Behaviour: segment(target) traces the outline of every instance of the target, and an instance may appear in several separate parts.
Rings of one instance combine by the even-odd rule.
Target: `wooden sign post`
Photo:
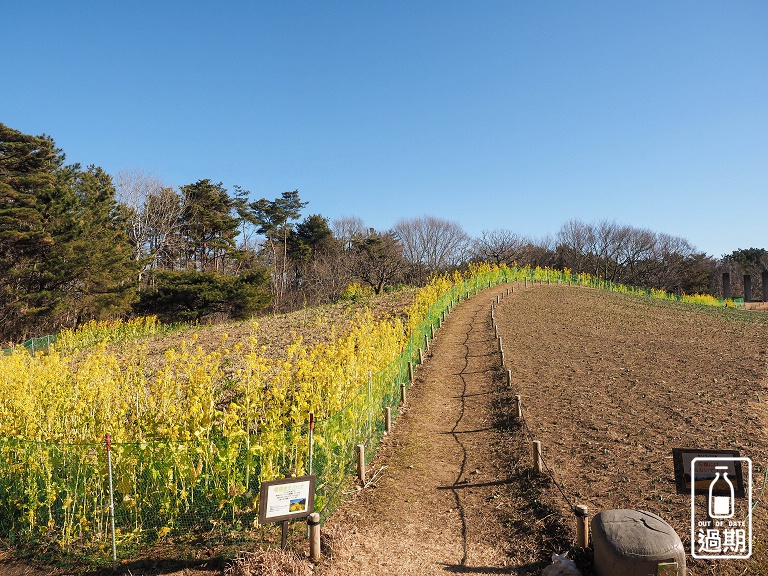
[[[261,483],[260,490],[259,523],[264,524],[271,522],[282,522],[282,532],[281,545],[282,549],[286,549],[289,522],[293,519],[309,516],[314,510],[315,475],[293,478],[288,478]]]

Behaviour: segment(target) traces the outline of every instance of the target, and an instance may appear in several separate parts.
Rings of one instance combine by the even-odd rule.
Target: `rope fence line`
[[[553,470],[548,464],[541,448],[541,442],[536,440],[530,428],[522,406],[521,396],[516,397],[516,417],[521,424],[531,443],[532,449],[533,469],[536,474],[544,471],[556,488],[564,501],[577,519],[577,546],[584,548],[588,545],[588,508],[584,505],[576,505],[572,499],[568,497],[564,488],[555,477]],[[511,389],[512,383],[511,369],[507,369],[502,339],[498,334],[498,325],[494,314],[495,306],[503,298],[510,295],[509,291],[505,295],[497,296],[491,307],[490,317],[497,339],[502,371],[507,370],[507,384]],[[529,287],[525,282],[525,288]]]

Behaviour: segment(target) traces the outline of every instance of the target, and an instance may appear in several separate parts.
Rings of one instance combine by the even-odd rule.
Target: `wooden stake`
[[[501,352],[503,355],[503,350],[502,339],[499,335],[497,338],[498,344],[498,348],[500,353]]]
[[[282,522],[281,543],[281,550],[285,550],[287,546],[287,541],[289,524],[289,520],[285,520]]]
[[[522,418],[522,409],[521,398],[520,394],[515,396],[516,408],[516,418],[519,420],[523,419]],[[509,371],[510,373],[510,382],[511,380],[511,371]]]
[[[401,405],[404,405],[406,401],[406,395],[407,395],[405,383],[401,383],[400,385],[401,401]]]
[[[533,469],[533,472],[537,474],[541,474],[543,470],[542,453],[542,449],[541,442],[536,440],[532,442]]]
[[[321,557],[320,532],[320,517],[319,513],[313,513],[308,516],[309,535],[310,559],[313,563],[319,562]]]
[[[430,349],[429,341],[429,337],[426,333],[424,336],[425,348],[426,352],[428,353]]]
[[[412,361],[408,361],[408,368],[409,380],[412,384],[414,377],[413,366]]]
[[[507,383],[509,387],[512,387],[512,374],[511,370],[507,370]]]
[[[364,444],[358,444],[356,448],[357,456],[357,469],[358,479],[364,487],[365,483],[366,470],[365,467],[365,455],[364,457],[365,449]]]
[[[384,411],[385,423],[385,434],[389,434],[391,427],[391,408],[389,407],[385,407]],[[404,386],[402,383],[400,387]]]
[[[577,546],[583,548],[587,548],[589,544],[589,528],[588,507],[585,505],[577,505],[575,508],[577,519]]]
[[[418,350],[419,356],[419,363],[420,365],[423,364],[424,360],[424,353],[422,348],[419,348],[419,352]]]

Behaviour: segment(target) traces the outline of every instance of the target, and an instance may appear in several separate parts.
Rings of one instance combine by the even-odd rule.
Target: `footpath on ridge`
[[[408,395],[407,406],[380,447],[367,475],[371,483],[348,498],[327,521],[324,530],[331,534],[333,558],[327,558],[317,567],[316,574],[339,576],[365,574],[391,575],[464,573],[481,574],[540,573],[541,555],[527,519],[520,514],[531,494],[522,494],[515,486],[526,483],[526,473],[509,464],[510,435],[498,428],[497,402],[509,402],[509,393],[505,392],[501,360],[491,318],[491,305],[497,295],[505,294],[509,284],[486,290],[455,307],[431,343],[429,357],[416,371],[415,382]]]

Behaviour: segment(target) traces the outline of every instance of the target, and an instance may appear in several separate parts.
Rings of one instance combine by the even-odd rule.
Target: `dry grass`
[[[225,576],[308,576],[313,574],[313,568],[307,559],[293,551],[276,548],[243,553],[225,570]]]
[[[264,346],[264,355],[271,359],[283,358],[286,347],[301,337],[306,346],[328,341],[332,334],[329,328],[333,326],[337,334],[344,334],[355,319],[356,315],[369,308],[375,317],[405,317],[405,309],[411,303],[416,292],[416,288],[406,288],[397,291],[354,301],[345,301],[334,304],[309,308],[286,314],[273,314],[256,317],[251,321],[229,322],[217,324],[195,326],[184,332],[148,338],[145,342],[145,352],[148,366],[156,367],[162,363],[164,352],[172,348],[177,349],[181,341],[195,339],[194,345],[199,346],[207,353],[224,347],[231,348],[240,341],[247,347],[251,338],[255,337],[259,346]],[[125,353],[127,347],[121,345],[113,348],[118,355]]]

